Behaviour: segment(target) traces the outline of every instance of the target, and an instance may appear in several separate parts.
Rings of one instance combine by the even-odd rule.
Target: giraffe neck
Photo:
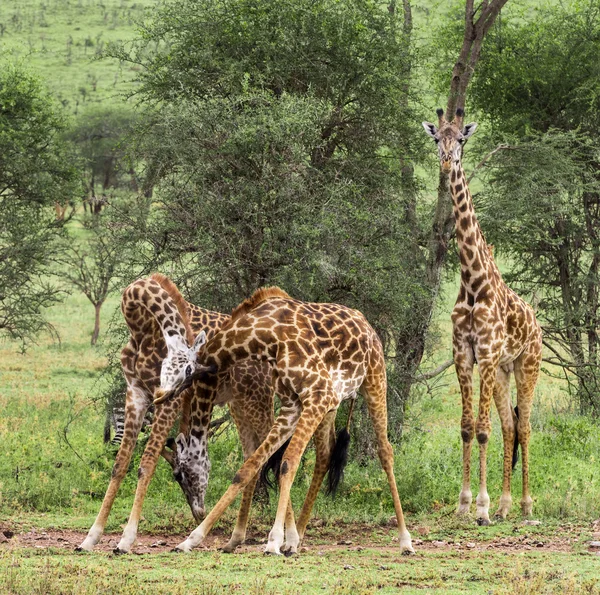
[[[176,305],[166,291],[152,281],[146,283],[142,281],[129,287],[123,295],[122,310],[125,319],[133,335],[145,338],[150,335],[154,336],[154,341],[159,340],[161,336],[168,344],[171,337],[180,338],[185,342],[187,331],[182,317]]]
[[[475,213],[473,202],[462,165],[458,162],[453,164],[450,176],[450,185],[456,228],[456,234],[461,266],[461,284],[471,291],[475,296],[486,277],[500,275],[492,258]]]

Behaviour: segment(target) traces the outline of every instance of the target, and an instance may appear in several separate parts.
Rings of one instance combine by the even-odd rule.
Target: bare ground
[[[413,543],[416,551],[484,551],[489,550],[508,553],[537,549],[542,549],[548,552],[570,552],[581,551],[583,545],[588,551],[600,554],[600,548],[594,547],[592,540],[582,543],[579,533],[568,530],[557,531],[553,537],[527,534],[520,534],[509,537],[496,537],[484,540],[445,541],[414,538]],[[3,524],[0,528],[0,549],[16,550],[23,548],[74,550],[85,538],[87,533],[69,530],[34,529],[22,531]],[[327,530],[313,529],[306,539],[301,551],[342,551],[367,549],[374,549],[382,551],[395,551],[394,538],[390,544],[390,537],[379,539],[359,525],[351,525],[344,528],[344,539],[339,540],[339,533],[335,536],[328,534]],[[138,538],[132,552],[137,555],[167,552],[186,538],[187,534],[176,535],[142,534]],[[264,532],[249,534],[246,545],[237,548],[236,553],[261,552],[266,541]],[[204,544],[199,550],[215,551],[227,542],[229,534],[222,531],[216,530],[209,535]],[[120,539],[120,533],[104,534],[100,543],[96,547],[97,551],[111,552]]]

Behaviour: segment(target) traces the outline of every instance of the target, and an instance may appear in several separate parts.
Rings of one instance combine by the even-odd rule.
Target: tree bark
[[[95,312],[95,321],[93,333],[91,339],[91,345],[96,346],[99,335],[100,329],[100,313],[103,302],[99,302],[94,304]]]
[[[441,275],[448,251],[450,241],[454,228],[454,220],[448,180],[448,176],[440,172],[435,213],[428,240],[428,252],[425,275],[425,281],[429,291],[426,304],[415,311],[416,322],[411,329],[410,337],[399,337],[397,349],[403,353],[403,364],[406,376],[406,382],[402,388],[402,399],[405,403],[424,355],[426,339],[430,328],[436,301],[440,289]],[[466,0],[465,15],[465,28],[462,46],[453,69],[445,117],[452,120],[458,108],[464,109],[466,92],[479,58],[484,38],[501,10],[508,0],[483,0],[480,5],[474,8],[474,0]],[[412,23],[412,19],[406,19],[407,6],[410,14],[409,0],[404,0],[405,18],[405,26]]]

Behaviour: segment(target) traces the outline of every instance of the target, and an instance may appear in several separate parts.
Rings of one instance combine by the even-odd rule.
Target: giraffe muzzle
[[[449,174],[451,171],[451,160],[445,160],[441,162],[441,169],[444,174]]]

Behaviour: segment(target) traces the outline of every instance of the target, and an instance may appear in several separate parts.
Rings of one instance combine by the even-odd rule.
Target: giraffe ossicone
[[[461,434],[463,442],[463,485],[459,497],[458,514],[469,513],[472,501],[470,478],[472,441],[476,436],[480,451],[479,493],[476,499],[477,522],[482,525],[489,525],[489,497],[487,491],[486,461],[487,446],[491,430],[490,411],[493,398],[500,418],[504,445],[503,485],[497,517],[506,518],[512,502],[510,487],[512,468],[516,462],[515,449],[520,445],[522,453],[523,490],[521,502],[522,514],[528,517],[532,512],[532,499],[529,493],[529,457],[530,419],[535,387],[539,375],[542,350],[542,333],[532,308],[505,284],[494,260],[493,248],[487,245],[476,216],[471,195],[461,161],[464,144],[478,126],[474,122],[463,126],[464,110],[458,109],[451,122],[445,119],[443,110],[438,109],[438,126],[423,121],[424,130],[437,144],[441,171],[448,175],[461,267],[461,281],[459,294],[451,316],[453,325],[453,357],[461,392],[462,405]],[[479,368],[480,382],[479,411],[475,420],[473,398],[473,367],[476,362]],[[510,373],[514,374],[517,390],[517,407],[513,409],[510,388]]]

